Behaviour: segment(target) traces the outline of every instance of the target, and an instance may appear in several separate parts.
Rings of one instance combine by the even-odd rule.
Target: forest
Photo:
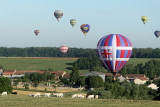
[[[19,48],[12,47],[10,48],[4,47],[0,47],[0,56],[3,57],[82,57],[97,56],[97,51],[96,49],[86,48],[87,49],[81,48],[69,48],[67,53],[64,54],[59,51],[61,50],[57,47],[35,47]],[[131,58],[160,58],[160,49],[158,48],[152,49],[154,48],[133,48],[133,50]]]

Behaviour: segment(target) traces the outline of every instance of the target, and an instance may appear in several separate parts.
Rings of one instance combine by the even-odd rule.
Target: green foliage
[[[34,81],[33,84],[33,88],[34,86],[37,90],[38,85],[39,85],[38,81]]]
[[[80,76],[77,81],[76,84],[78,86],[85,86],[86,84],[85,83],[86,77],[84,76]]]
[[[29,89],[29,84],[28,83],[24,83],[23,87],[25,87],[25,89]]]
[[[77,82],[80,75],[79,74],[79,69],[77,64],[76,63],[74,67],[73,65],[72,72],[70,74],[70,81],[73,85],[74,84]]]
[[[8,78],[4,77],[0,77],[0,93],[5,92],[11,93],[13,88],[12,88],[11,84],[11,80]]]
[[[16,86],[16,88],[19,82],[19,80],[14,80],[13,82],[13,86]]]
[[[74,65],[74,67],[76,63],[78,65],[80,70],[85,70],[94,71],[105,72],[106,71],[103,66],[102,62],[99,60],[98,56],[92,56],[85,58],[81,58],[76,61]]]
[[[113,81],[111,82],[105,82],[105,89],[106,91],[110,91],[112,95],[112,97],[116,98],[120,99],[118,98],[122,98],[125,99],[123,98],[138,100],[146,100],[153,99],[156,95],[156,94],[155,90],[150,89],[145,85],[137,85],[133,83],[127,82],[126,81],[121,83],[117,82],[119,81],[113,82]]]
[[[89,88],[99,88],[104,86],[104,84],[103,80],[100,76],[96,76],[95,75],[91,76],[88,76],[85,81],[85,83],[88,87]]]
[[[56,77],[48,72],[45,72],[42,74],[37,73],[25,74],[24,78],[24,82],[32,82],[32,83],[36,81],[36,82],[40,83],[41,82],[46,82],[50,80],[54,80],[55,78]]]
[[[96,89],[92,90],[94,91],[90,91],[87,93],[87,97],[89,95],[98,95],[100,97],[98,98],[104,99],[108,99],[112,98],[111,92],[110,91],[106,91],[102,88],[98,88]]]

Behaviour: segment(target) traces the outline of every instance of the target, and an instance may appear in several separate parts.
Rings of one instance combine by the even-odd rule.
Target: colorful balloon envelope
[[[159,32],[158,30],[154,32],[155,35],[158,39],[160,35],[160,30]]]
[[[75,19],[71,19],[70,22],[70,23],[73,27],[76,23],[76,20]]]
[[[34,30],[35,35],[37,36],[40,32],[39,30]]]
[[[105,36],[100,39],[97,45],[97,49],[98,53],[100,59],[103,63],[108,69],[109,70],[111,71],[113,75],[117,75],[115,74],[124,66],[131,56],[132,52],[132,45],[131,43],[126,37],[119,34],[111,34],[106,36]]]
[[[141,18],[143,23],[145,24],[147,22],[148,18],[146,16],[142,16],[142,18]]]
[[[85,36],[87,34],[90,29],[90,26],[87,24],[82,24],[80,28],[81,28],[81,29]]]
[[[63,44],[60,48],[60,50],[62,53],[66,53],[68,50],[68,46],[64,45]]]
[[[63,14],[64,13],[60,10],[56,10],[54,13],[55,16],[59,23],[60,18],[62,18]]]

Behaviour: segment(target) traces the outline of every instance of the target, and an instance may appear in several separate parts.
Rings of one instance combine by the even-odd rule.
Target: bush
[[[0,80],[0,93],[5,92],[3,91],[10,93],[11,93],[13,89],[11,85],[11,80],[10,79],[5,77],[1,77]]]
[[[85,82],[89,89],[90,88],[97,88],[104,87],[104,83],[102,78],[100,76],[96,76],[95,75],[91,76],[88,76],[85,81]]]
[[[98,98],[104,99],[108,99],[112,98],[111,92],[110,91],[106,91],[103,89],[96,89],[93,91],[91,91],[87,93],[87,97],[89,95],[98,95],[100,97]]]

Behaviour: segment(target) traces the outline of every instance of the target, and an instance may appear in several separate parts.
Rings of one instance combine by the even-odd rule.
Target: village
[[[155,90],[157,90],[159,88],[156,84],[152,83],[154,79],[155,80],[159,80],[160,78],[160,77],[158,78],[154,78],[153,80],[149,80],[149,78],[144,74],[126,74],[126,76],[123,76],[119,73],[115,75],[116,79],[120,82],[125,82],[123,81],[131,82],[138,85],[142,85],[145,84],[145,83],[150,81],[150,85],[149,83],[147,87]],[[6,77],[11,79],[12,80],[12,84],[14,87],[14,80],[19,79],[17,78],[22,78],[27,74],[32,74],[36,73],[41,74],[45,73],[47,71],[23,71],[11,70],[7,70],[3,71],[1,68],[0,72],[0,76],[2,77]],[[68,80],[70,79],[70,74],[65,72],[66,71],[57,71],[55,72],[50,72],[49,71],[50,75],[54,75],[55,76],[54,81],[55,79],[55,83],[61,82],[60,77],[64,78]],[[80,74],[80,76],[84,76],[86,77],[95,75],[96,76],[100,76],[102,79],[104,83],[106,79],[106,78],[111,77],[113,77],[113,74],[112,73],[108,73],[96,72],[92,71],[94,72],[90,72],[85,74]],[[47,89],[54,87],[51,85],[55,85],[52,83],[51,84],[48,80],[48,84],[47,82],[46,87],[44,87],[46,85],[43,85],[44,90],[45,89],[49,88]],[[24,83],[20,82],[16,85],[22,88]],[[61,85],[57,85],[63,89],[62,87],[65,86],[66,88],[66,85],[61,83]],[[79,86],[78,88],[72,89],[76,90],[79,90]],[[40,86],[39,87],[43,86],[42,85]],[[86,88],[84,87],[83,87],[84,89]]]

